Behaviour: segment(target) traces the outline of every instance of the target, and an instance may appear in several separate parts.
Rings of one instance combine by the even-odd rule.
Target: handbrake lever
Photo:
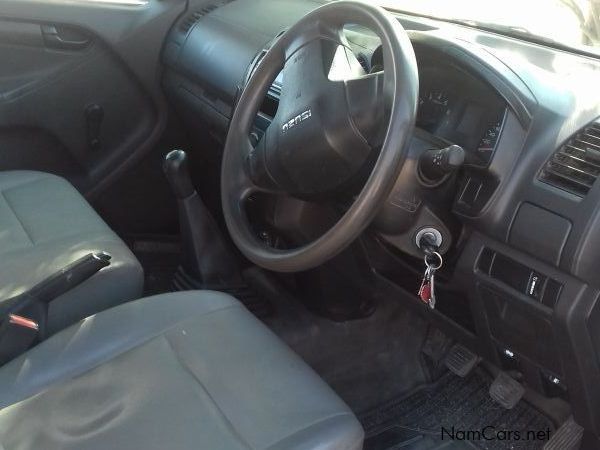
[[[30,290],[5,301],[0,304],[0,322],[4,326],[7,322],[6,320],[9,315],[16,314],[20,311],[36,303],[43,305],[46,316],[49,302],[64,294],[88,279],[105,267],[110,266],[111,255],[105,252],[96,252],[88,254],[68,265],[44,280],[37,284]],[[40,326],[38,338],[43,339],[44,327]],[[2,337],[2,329],[0,329],[0,340]]]
[[[48,304],[54,299],[62,295],[88,279],[105,267],[110,265],[111,255],[104,252],[90,253],[68,265],[54,274],[37,284],[30,290],[5,301],[0,304],[0,365],[5,363],[17,357],[37,342],[42,341],[45,336],[46,324],[48,313]],[[19,312],[35,309],[34,305],[38,308],[39,322],[19,315]]]

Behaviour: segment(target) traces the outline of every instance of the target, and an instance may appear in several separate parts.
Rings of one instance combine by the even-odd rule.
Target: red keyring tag
[[[426,303],[429,304],[431,300],[431,286],[429,282],[424,282],[421,286],[420,290],[419,290],[418,294],[421,300]]]

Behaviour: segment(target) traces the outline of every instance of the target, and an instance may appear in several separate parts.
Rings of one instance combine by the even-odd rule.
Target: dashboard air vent
[[[209,4],[198,10],[191,13],[187,16],[185,18],[181,23],[179,29],[186,35],[194,25],[204,16],[217,9],[217,6],[213,4]]]
[[[600,174],[600,121],[596,121],[581,130],[567,141],[552,157],[546,164],[540,175],[540,180],[581,197],[587,194]]]

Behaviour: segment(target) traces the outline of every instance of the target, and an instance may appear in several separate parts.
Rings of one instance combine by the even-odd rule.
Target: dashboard
[[[452,144],[460,145],[467,153],[467,164],[486,167],[490,162],[497,146],[507,112],[506,102],[487,86],[467,73],[450,65],[432,65],[425,63],[420,66],[420,92],[416,126]]]
[[[419,63],[420,91],[416,126],[446,141],[449,145],[455,144],[464,148],[467,153],[467,164],[484,167],[490,163],[497,145],[507,113],[507,102],[491,87],[470,73],[453,64],[451,60],[440,64],[439,60],[423,57],[417,52]],[[372,51],[370,64],[365,67],[368,71],[383,69],[384,64],[380,45]],[[358,56],[364,58],[360,49],[355,49]]]
[[[378,280],[378,287],[418,309],[442,330],[501,368],[519,367],[530,384],[545,395],[562,397],[571,401],[577,421],[600,436],[600,395],[600,283],[596,274],[600,259],[600,183],[595,182],[600,164],[600,60],[480,30],[413,16],[396,16],[408,33],[417,57],[420,85],[416,128],[407,161],[385,205],[364,238],[367,262]],[[224,139],[237,99],[253,67],[279,34],[320,3],[316,0],[191,0],[189,12],[175,25],[163,49],[163,89],[178,112],[191,123],[201,123],[216,139]],[[439,274],[437,310],[425,311],[415,298],[413,285],[423,273],[413,244],[416,231],[432,225],[444,236],[447,265]],[[417,165],[423,152],[452,144],[460,145],[466,153],[465,166],[438,186],[427,186],[418,181]],[[359,62],[366,71],[385,69],[377,37],[354,27],[346,35]],[[259,115],[256,133],[266,126],[276,110],[282,80],[276,80]],[[198,14],[207,3],[214,5],[206,13]],[[516,355],[516,359],[506,361],[506,354]],[[556,378],[560,385],[547,382]]]
[[[419,61],[420,88],[416,126],[429,133],[448,145],[459,145],[467,152],[466,164],[475,167],[487,167],[491,161],[498,144],[507,113],[508,106],[505,100],[491,87],[467,72],[449,62],[445,64],[439,64],[425,57]],[[275,80],[260,110],[261,116],[257,124],[260,131],[269,125],[269,120],[276,113],[279,94],[282,84],[281,73]],[[364,66],[365,72],[384,69],[380,47],[375,47],[370,63]],[[356,58],[360,58],[361,51],[354,49]]]
[[[595,85],[600,73],[598,60],[474,29],[412,16],[398,16],[413,44],[419,67],[420,85],[417,127],[422,146],[458,144],[467,152],[466,168],[458,175],[456,192],[450,200],[452,216],[467,228],[501,242],[512,242],[513,247],[581,279],[595,282],[594,265],[600,264],[600,254],[593,253],[582,242],[600,242],[600,229],[594,227],[600,183],[592,186],[594,174],[585,173],[586,167],[596,164],[561,154],[552,159],[562,146],[600,117],[600,92]],[[278,35],[319,3],[315,0],[192,0],[188,11],[172,29],[163,50],[165,69],[163,85],[170,99],[191,122],[200,120],[217,139],[224,139],[236,100],[256,62]],[[528,202],[567,221],[571,226],[564,241],[530,243],[513,227],[520,205]],[[383,66],[378,39],[367,31],[354,28],[348,30],[347,37],[359,61],[369,70]],[[430,196],[427,192],[403,191],[401,182],[390,197],[389,208],[404,205],[421,205]],[[262,117],[264,127],[275,112],[281,83],[278,79],[266,99]],[[385,231],[400,233],[404,222],[396,219],[397,229]],[[590,192],[574,189],[581,184]],[[580,181],[579,172],[587,177]]]

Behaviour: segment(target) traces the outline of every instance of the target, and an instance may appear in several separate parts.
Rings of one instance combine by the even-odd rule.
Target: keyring
[[[426,266],[430,269],[434,270],[438,270],[443,264],[443,259],[440,253],[438,252],[433,252],[427,255],[424,258]],[[436,265],[430,262],[428,258],[433,257],[438,259],[438,264]]]

